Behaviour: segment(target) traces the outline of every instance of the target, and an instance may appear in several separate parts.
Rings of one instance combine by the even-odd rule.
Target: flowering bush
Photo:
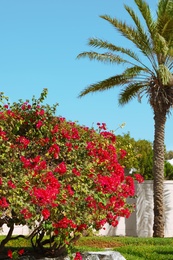
[[[118,224],[117,220],[119,216],[128,217],[133,209],[133,205],[127,204],[126,198],[134,195],[134,179],[130,176],[125,176],[124,169],[120,164],[118,157],[122,160],[127,152],[116,149],[116,138],[113,133],[107,132],[105,124],[100,124],[98,132],[93,129],[79,125],[74,122],[68,122],[62,117],[55,116],[56,106],[51,106],[42,104],[48,92],[44,90],[39,99],[33,98],[31,103],[21,101],[10,105],[1,94],[0,125],[0,225],[7,224],[9,228],[9,232],[6,239],[1,242],[0,250],[2,250],[6,242],[11,238],[15,224],[28,225],[31,231],[29,235],[34,249],[49,255],[61,255],[65,250],[69,250],[72,244],[85,229],[92,228],[99,230],[107,222],[114,227]],[[141,180],[139,175],[137,175],[137,180]]]

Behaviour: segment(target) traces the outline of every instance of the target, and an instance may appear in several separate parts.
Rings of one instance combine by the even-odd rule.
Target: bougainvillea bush
[[[4,250],[4,246],[11,238],[13,233],[14,225],[27,225],[30,229],[30,233],[26,238],[31,240],[34,249],[44,254],[56,256],[68,251],[75,240],[86,230],[90,228],[98,230],[107,222],[113,226],[118,224],[117,220],[118,216],[129,217],[134,205],[128,205],[126,201],[127,198],[134,195],[134,178],[131,176],[125,176],[123,167],[119,162],[126,154],[125,150],[116,149],[116,138],[114,134],[107,131],[105,124],[98,124],[98,131],[81,126],[74,122],[67,122],[64,117],[56,117],[56,105],[51,106],[43,104],[47,94],[46,88],[41,94],[39,99],[33,98],[31,102],[21,100],[17,103],[10,104],[6,98],[1,93],[0,122],[0,226],[7,224],[9,228],[9,232],[7,236],[1,243],[0,250]],[[142,181],[141,175],[136,174],[136,180]]]

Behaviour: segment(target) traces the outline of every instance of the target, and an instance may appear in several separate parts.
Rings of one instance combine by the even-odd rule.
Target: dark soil
[[[99,238],[100,239],[93,238],[89,238],[91,239],[85,239],[85,241],[81,240],[83,239],[77,241],[75,244],[75,246],[84,246],[88,247],[101,249],[114,248],[122,246],[122,243],[119,242],[115,240],[116,241],[111,240],[113,241],[107,241],[103,239],[103,240]]]

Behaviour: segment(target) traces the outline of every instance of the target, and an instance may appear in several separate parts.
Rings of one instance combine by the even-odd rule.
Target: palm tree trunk
[[[153,237],[164,237],[164,208],[163,193],[164,171],[164,158],[165,150],[164,144],[165,130],[166,116],[166,112],[161,112],[155,109],[154,114],[155,127],[154,140],[154,146],[153,171],[154,183],[153,181],[154,201],[154,218],[153,233]]]

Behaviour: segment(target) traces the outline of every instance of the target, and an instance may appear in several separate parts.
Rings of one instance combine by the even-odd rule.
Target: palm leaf
[[[124,63],[130,64],[130,62],[126,60],[121,58],[120,56],[112,54],[113,53],[103,53],[103,54],[95,52],[82,52],[84,53],[80,53],[77,57],[79,60],[79,58],[83,58],[87,57],[91,60],[96,60],[107,63],[105,62],[120,64],[126,64]]]
[[[124,22],[122,22],[115,18],[111,18],[110,16],[106,15],[100,17],[106,20],[112,24],[123,36],[129,40],[145,55],[149,60],[154,68],[156,69],[156,64],[155,59],[153,55],[153,51],[150,43],[148,46],[144,44],[144,43],[137,29],[135,29]]]
[[[146,69],[142,67],[136,65],[136,66],[131,67],[126,69],[123,73],[122,75],[130,80],[138,75],[140,75],[141,72],[148,73],[150,72]]]
[[[131,58],[135,61],[139,63],[146,69],[151,72],[151,71],[148,66],[141,61],[136,53],[129,49],[117,46],[104,40],[97,38],[90,38],[88,42],[88,45],[99,48],[105,48],[111,51],[116,52],[122,52],[120,53],[125,54]],[[128,62],[132,64],[130,65],[136,65],[130,61]],[[157,70],[157,66],[155,66],[155,70]]]
[[[135,0],[136,5],[137,5],[139,10],[141,14],[144,19],[147,26],[147,27],[152,39],[153,39],[153,37],[155,33],[155,24],[152,17],[149,6],[145,1],[141,0]]]
[[[107,41],[97,38],[90,38],[88,42],[88,45],[95,47],[101,48],[105,48],[111,51],[116,52],[120,52],[127,55],[138,62],[142,64],[142,63],[139,58],[138,55],[131,50],[126,48],[120,47],[117,46],[111,43],[110,43]]]
[[[107,79],[91,85],[90,86],[85,88],[79,95],[79,97],[81,97],[87,94],[95,92],[100,92],[113,88],[113,87],[123,85],[128,83],[131,82],[132,79],[141,73],[141,71],[145,71],[145,69],[141,67],[137,66],[133,66],[135,67],[127,68],[122,74],[111,77]]]
[[[172,44],[173,32],[173,1],[171,0],[160,0],[158,4],[157,15],[157,30],[167,41],[168,42]]]
[[[133,20],[136,25],[137,29],[142,41],[143,41],[143,43],[146,47],[147,49],[148,47],[151,43],[150,44],[150,39],[143,29],[143,27],[140,21],[140,20],[133,10],[133,9],[126,5],[124,5],[126,10],[129,14]]]
[[[140,44],[139,43],[140,41],[138,33],[134,28],[128,25],[124,22],[117,20],[119,19],[113,18],[112,18],[108,15],[101,15],[103,16],[99,16],[103,19],[111,23],[124,37],[131,41],[139,48]]]
[[[114,76],[107,79],[91,85],[90,86],[85,88],[79,95],[79,97],[85,96],[87,94],[95,92],[101,92],[112,88],[117,85],[122,85],[126,83],[127,83],[127,79],[122,76],[123,75],[116,75],[118,76]]]
[[[143,91],[144,91],[145,88],[147,84],[146,83],[138,82],[134,82],[132,83],[128,83],[130,84],[126,85],[125,89],[120,93],[119,98],[119,103],[120,105],[124,105],[126,104],[134,98],[138,96],[139,98],[139,94]]]

